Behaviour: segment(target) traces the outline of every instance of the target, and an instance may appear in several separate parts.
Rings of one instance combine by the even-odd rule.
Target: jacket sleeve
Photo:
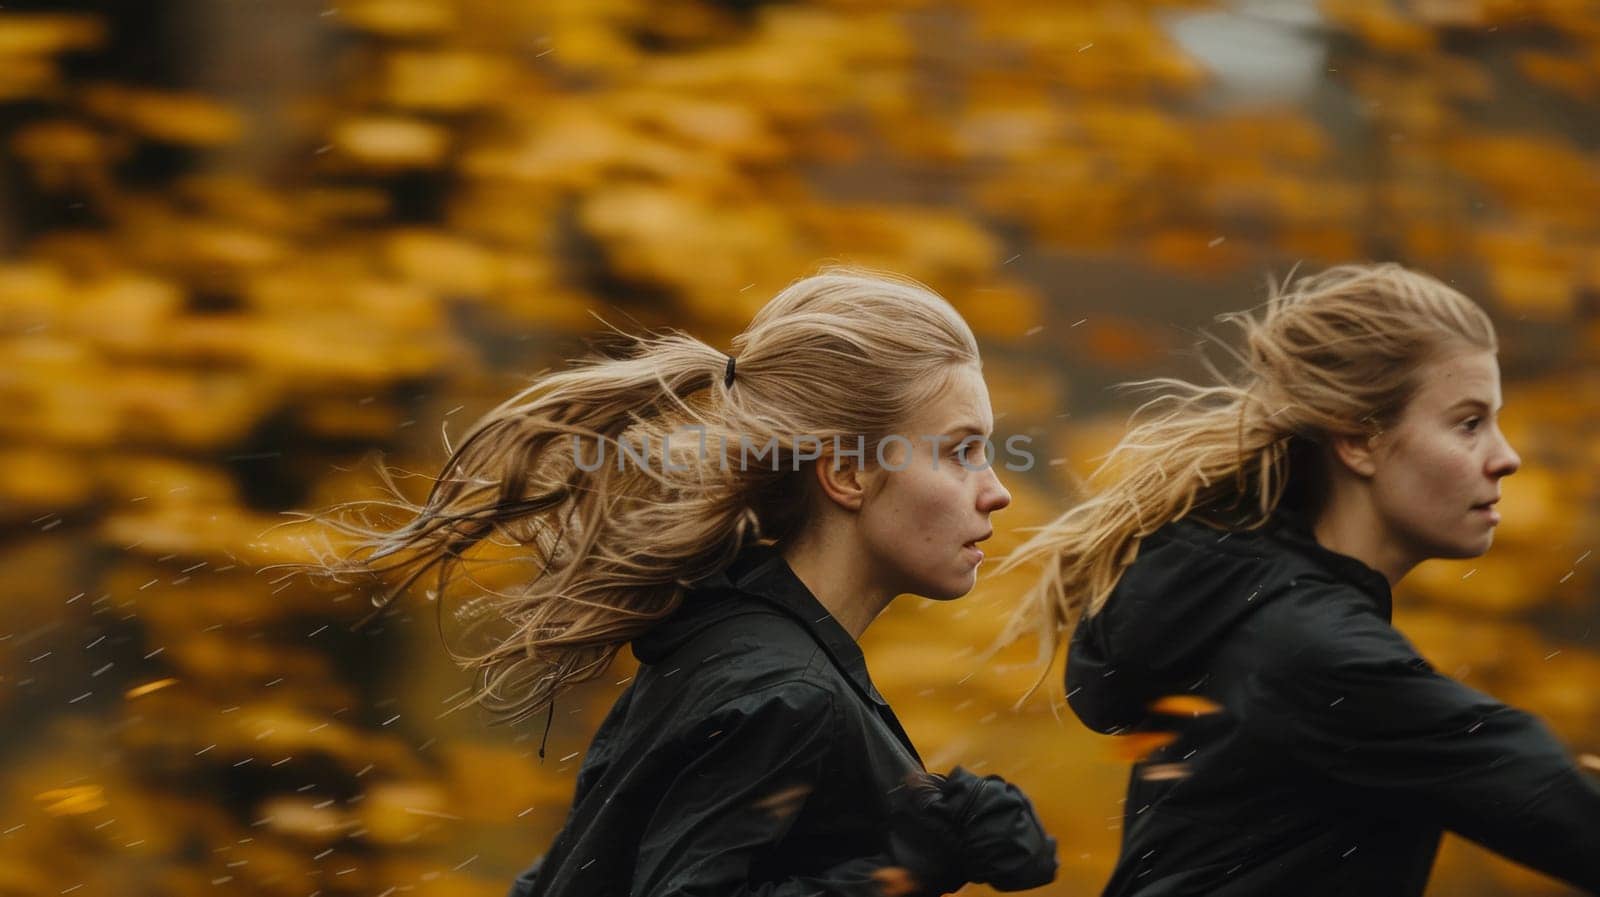
[[[1248,680],[1240,722],[1256,735],[1340,786],[1362,790],[1404,812],[1416,812],[1504,856],[1595,893],[1600,893],[1600,790],[1541,721],[1436,672],[1398,631],[1377,615],[1354,609],[1337,595],[1303,589],[1274,601],[1264,651],[1260,666]]]
[[[661,800],[641,839],[629,897],[883,897],[875,875],[897,864],[886,854],[853,858],[814,874],[777,881],[751,882],[753,868],[762,855],[782,840],[812,792],[821,785],[823,762],[836,731],[831,695],[813,685],[798,681],[763,689],[735,699],[712,713],[696,731],[707,733],[703,747],[695,747]]]

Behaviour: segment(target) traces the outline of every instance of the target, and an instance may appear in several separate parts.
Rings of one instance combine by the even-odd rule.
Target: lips
[[[963,549],[973,552],[976,556],[977,561],[984,559],[985,555],[978,544],[990,538],[993,534],[991,529],[991,531],[978,538],[963,544]]]

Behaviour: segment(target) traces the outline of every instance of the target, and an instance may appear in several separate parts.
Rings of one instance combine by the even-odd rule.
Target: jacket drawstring
[[[545,728],[538,751],[538,756],[541,762],[545,759],[549,733],[553,722],[554,704],[554,697],[552,697],[549,703]]]

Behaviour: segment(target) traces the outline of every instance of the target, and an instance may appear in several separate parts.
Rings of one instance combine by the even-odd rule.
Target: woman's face
[[[914,594],[942,600],[963,596],[973,588],[983,551],[977,546],[993,533],[988,515],[1009,505],[1011,498],[985,457],[983,441],[993,435],[993,417],[985,381],[976,366],[955,368],[945,389],[896,430],[909,444],[895,440],[883,448],[884,466],[873,468],[858,520],[859,534],[865,543],[875,575],[894,594]],[[975,436],[963,449],[962,442]]]
[[[1501,393],[1499,369],[1493,352],[1465,351],[1429,363],[1420,370],[1420,387],[1394,426],[1378,437],[1374,445],[1373,497],[1383,528],[1394,546],[1418,562],[1430,558],[1468,558],[1488,551],[1500,516],[1494,505],[1500,497],[1500,480],[1517,470],[1521,461],[1498,427]]]

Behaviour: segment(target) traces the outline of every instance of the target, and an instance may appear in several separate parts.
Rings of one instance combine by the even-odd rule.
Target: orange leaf
[[[804,785],[797,785],[781,789],[754,802],[755,807],[766,811],[775,818],[781,819],[792,815],[799,810],[812,789]]]
[[[919,882],[908,870],[902,867],[885,867],[872,873],[871,877],[876,881],[881,893],[886,897],[902,897],[915,893],[919,888]]]
[[[1119,758],[1131,762],[1138,762],[1150,754],[1175,742],[1180,737],[1176,732],[1146,732],[1117,737],[1113,744],[1113,751]]]
[[[1149,708],[1154,713],[1177,716],[1201,716],[1220,712],[1224,709],[1219,704],[1198,695],[1170,695],[1161,698],[1151,704]]]
[[[177,683],[177,678],[167,677],[127,689],[125,699],[131,700]]]

